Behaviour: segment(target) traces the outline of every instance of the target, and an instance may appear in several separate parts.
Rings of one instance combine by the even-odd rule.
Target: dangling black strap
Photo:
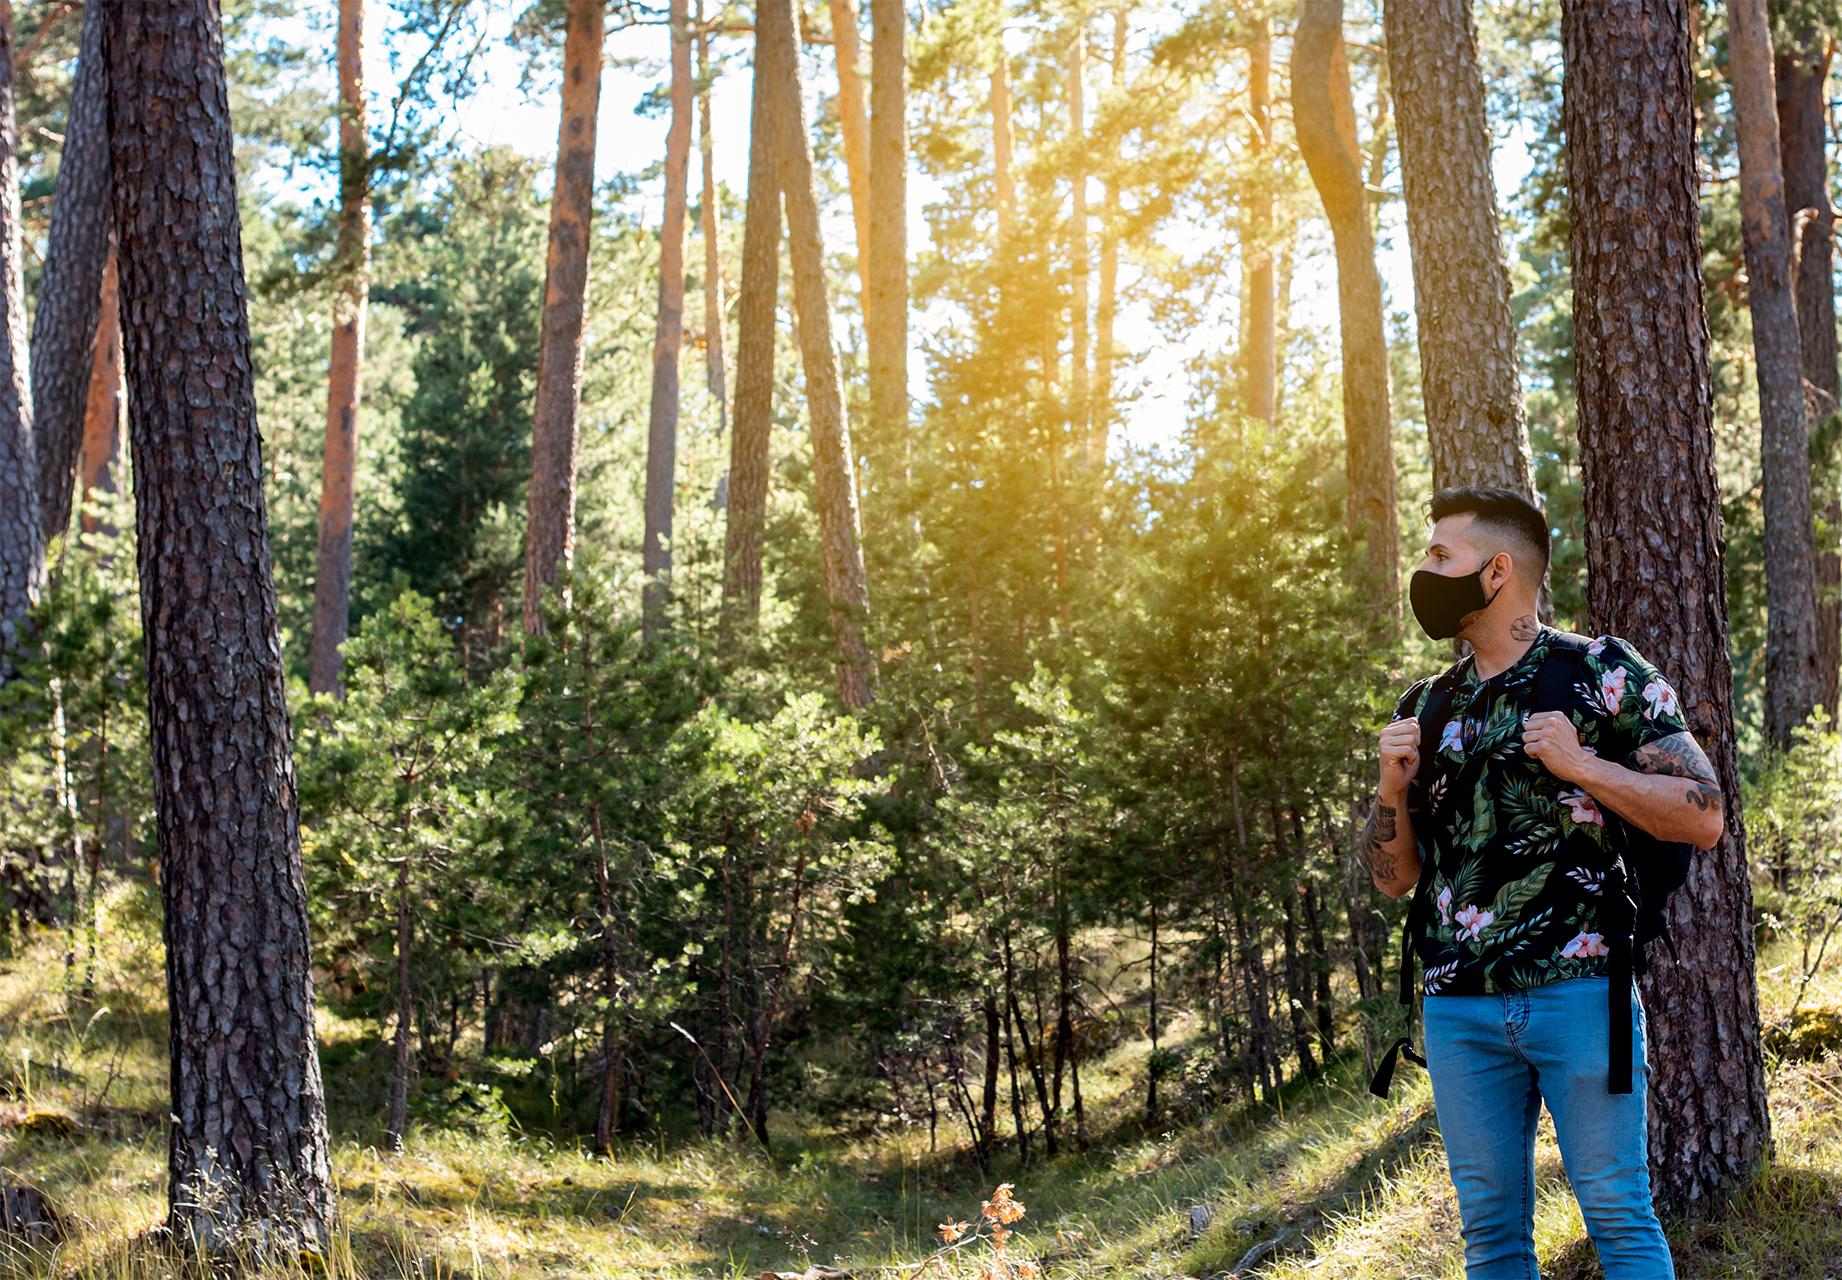
[[[1633,935],[1635,924],[1635,909],[1625,891],[1624,867],[1620,859],[1606,879],[1602,927],[1610,940],[1608,1009],[1609,1025],[1608,1091],[1613,1094],[1632,1093],[1632,1041]]]
[[[1411,934],[1415,913],[1411,904],[1407,919],[1403,922],[1399,974],[1399,1001],[1406,1007],[1407,1032],[1393,1043],[1384,1055],[1369,1087],[1374,1096],[1387,1098],[1400,1054],[1425,1069],[1427,1060],[1411,1047],[1411,1034],[1414,1017],[1414,996],[1413,991],[1414,953]],[[1432,877],[1423,875],[1415,893],[1414,905],[1418,904],[1424,887]]]

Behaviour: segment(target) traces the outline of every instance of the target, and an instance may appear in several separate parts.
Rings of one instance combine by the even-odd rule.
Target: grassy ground
[[[774,1155],[725,1144],[631,1145],[606,1162],[535,1139],[412,1130],[407,1155],[392,1158],[339,1133],[376,1130],[334,1113],[334,1158],[345,1220],[334,1255],[308,1269],[341,1277],[738,1277],[831,1262],[867,1275],[911,1275],[939,1244],[936,1223],[973,1218],[995,1181],[1011,1181],[1027,1210],[1011,1249],[1042,1258],[1051,1277],[1160,1277],[1221,1275],[1261,1242],[1281,1239],[1257,1269],[1272,1279],[1460,1277],[1458,1222],[1423,1071],[1405,1069],[1388,1104],[1368,1097],[1360,1061],[1345,1059],[1323,1080],[1295,1085],[1274,1105],[1148,1132],[1139,1120],[1145,1043],[1128,1043],[1084,1076],[1095,1138],[1091,1149],[1023,1170],[1005,1162],[984,1176],[962,1151],[929,1151],[924,1132],[847,1141],[781,1112]],[[164,1276],[182,1269],[146,1239],[164,1212],[165,1035],[157,924],[145,894],[123,893],[113,903],[95,1004],[66,1003],[62,940],[45,939],[0,972],[0,1158],[9,1177],[39,1185],[72,1226],[68,1244],[19,1265],[26,1274],[108,1278]],[[1769,1060],[1778,1161],[1761,1183],[1713,1219],[1670,1228],[1680,1277],[1842,1278],[1842,1059]],[[1536,1233],[1545,1276],[1567,1280],[1599,1275],[1544,1114]],[[1760,982],[1768,1018],[1790,1004],[1794,955],[1767,949]],[[1842,967],[1832,966],[1806,995],[1806,1004],[1842,1006]],[[322,1015],[327,1052],[376,1030]],[[985,1244],[953,1257],[958,1273],[977,1275]],[[1209,1226],[1193,1230],[1191,1207],[1207,1206]]]

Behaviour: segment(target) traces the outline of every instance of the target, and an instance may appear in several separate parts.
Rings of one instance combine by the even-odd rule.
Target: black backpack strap
[[[1430,890],[1433,868],[1424,861],[1410,906],[1402,924],[1398,976],[1398,1000],[1406,1009],[1406,1032],[1391,1045],[1382,1058],[1369,1087],[1372,1094],[1386,1099],[1401,1055],[1425,1069],[1427,1060],[1413,1049],[1411,1039],[1415,1005],[1413,929]],[[1419,682],[1430,685],[1420,716],[1421,742],[1419,765],[1408,792],[1409,821],[1413,821],[1416,814],[1430,815],[1423,800],[1437,745],[1450,714],[1452,685],[1465,661],[1461,660],[1439,675]],[[1406,701],[1411,705],[1414,700],[1411,695]]]
[[[1609,1025],[1608,1092],[1625,1095],[1632,1092],[1632,994],[1634,978],[1645,966],[1637,941],[1638,906],[1630,891],[1640,889],[1620,849],[1608,870],[1604,884],[1599,923],[1608,947],[1608,1019]],[[1575,696],[1572,685],[1590,641],[1586,637],[1563,631],[1550,639],[1550,656],[1537,675],[1535,706],[1540,710],[1564,710],[1574,705]]]
[[[1613,1094],[1632,1093],[1632,1038],[1631,1034],[1634,951],[1635,905],[1627,894],[1625,870],[1622,859],[1616,862],[1606,878],[1601,923],[1608,935],[1609,957],[1608,1015],[1609,1019],[1608,1091]]]
[[[1575,701],[1573,686],[1590,642],[1586,636],[1558,630],[1549,640],[1548,650],[1535,678],[1534,707],[1541,711],[1561,711],[1571,708]]]

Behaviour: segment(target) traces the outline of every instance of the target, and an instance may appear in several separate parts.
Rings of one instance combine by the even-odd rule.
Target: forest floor
[[[1168,1129],[1142,1124],[1146,1045],[1125,1042],[1083,1074],[1092,1140],[1088,1149],[1020,1169],[1008,1155],[984,1175],[963,1149],[929,1150],[925,1130],[870,1139],[842,1137],[781,1111],[773,1154],[727,1143],[630,1144],[605,1162],[538,1138],[412,1129],[406,1155],[392,1157],[346,1136],[334,1106],[334,1161],[344,1218],[334,1255],[293,1271],[338,1277],[648,1277],[745,1277],[827,1263],[873,1277],[918,1276],[939,1243],[937,1223],[971,1219],[1000,1180],[1028,1207],[1009,1252],[1041,1259],[1048,1278],[1220,1276],[1263,1242],[1279,1240],[1247,1273],[1271,1278],[1461,1278],[1458,1220],[1423,1071],[1405,1066],[1388,1103],[1369,1097],[1358,1054],[1347,1054],[1321,1079],[1293,1083],[1274,1104],[1211,1114]],[[66,1001],[64,939],[44,937],[0,970],[0,1161],[8,1178],[39,1186],[67,1221],[67,1244],[16,1264],[19,1275],[144,1279],[181,1270],[147,1235],[164,1214],[166,1043],[157,918],[149,893],[136,889],[111,902],[94,1003]],[[1756,1185],[1712,1217],[1669,1227],[1679,1277],[1842,1280],[1842,1052],[1767,1056],[1777,1161]],[[1545,1277],[1569,1280],[1600,1276],[1544,1113],[1538,1162],[1537,1242]],[[1760,987],[1768,1024],[1791,1006],[1801,968],[1795,947],[1776,943],[1761,954]],[[1805,1007],[1842,1008],[1842,964],[1829,964],[1804,996]],[[376,1036],[377,1028],[322,1014],[321,1034],[335,1063],[341,1040]],[[976,1276],[988,1256],[981,1241],[927,1274]]]

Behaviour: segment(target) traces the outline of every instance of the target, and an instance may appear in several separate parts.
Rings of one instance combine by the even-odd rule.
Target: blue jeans
[[[1529,990],[1481,995],[1433,995],[1423,1000],[1426,1055],[1439,1125],[1462,1218],[1467,1280],[1541,1280],[1532,1238],[1535,1197],[1534,1152],[1538,1117],[1544,1099],[1553,1118],[1563,1163],[1608,1280],[1672,1280],[1675,1274],[1664,1234],[1654,1211],[1647,1159],[1646,1108],[1647,1091],[1646,1016],[1635,986],[1632,997],[1632,1093],[1620,1095],[1607,1092],[1608,976],[1564,978]]]

